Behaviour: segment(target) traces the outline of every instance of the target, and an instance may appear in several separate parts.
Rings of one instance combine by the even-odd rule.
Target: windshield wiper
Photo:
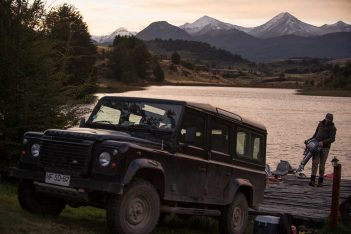
[[[114,127],[114,129],[118,130],[117,126],[110,121],[106,120],[100,120],[98,121],[92,122],[93,124],[98,123],[106,123]]]

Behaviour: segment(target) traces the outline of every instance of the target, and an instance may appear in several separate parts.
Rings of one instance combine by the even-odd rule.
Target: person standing
[[[319,147],[321,148],[320,152],[312,156],[312,166],[311,179],[309,183],[310,186],[315,186],[315,182],[318,166],[319,164],[319,170],[318,187],[322,187],[323,183],[325,168],[326,161],[328,156],[331,145],[335,140],[336,130],[337,130],[333,121],[333,114],[327,113],[324,120],[320,121],[318,125],[314,134],[311,139],[313,138],[317,139],[319,143]]]

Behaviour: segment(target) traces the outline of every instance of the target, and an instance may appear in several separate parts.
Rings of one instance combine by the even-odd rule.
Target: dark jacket
[[[332,122],[325,124],[325,120],[321,121],[320,121],[312,138],[316,138],[318,141],[322,141],[323,143],[323,148],[330,148],[331,142],[332,144],[335,140],[336,130],[334,123]]]

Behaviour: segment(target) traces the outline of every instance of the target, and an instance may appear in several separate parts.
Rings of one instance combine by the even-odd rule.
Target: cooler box
[[[279,226],[280,217],[270,216],[263,216],[261,215],[256,217],[254,227],[254,234],[278,234]]]

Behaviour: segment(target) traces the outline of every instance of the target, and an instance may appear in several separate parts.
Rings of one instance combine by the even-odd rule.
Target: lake
[[[326,166],[326,173],[331,173],[333,169],[330,161],[335,155],[343,166],[342,176],[351,180],[351,98],[343,97],[310,96],[298,95],[296,90],[286,89],[250,88],[220,87],[173,86],[151,86],[145,90],[114,94],[107,94],[110,95],[181,100],[196,102],[207,103],[236,113],[244,117],[261,123],[266,126],[268,133],[267,162],[274,171],[280,159],[289,161],[293,167],[297,167],[303,156],[304,146],[304,140],[310,138],[313,134],[319,121],[324,119],[326,112],[334,113],[334,121],[337,129],[336,142],[332,145]],[[311,161],[305,166],[305,173],[309,176],[311,169]],[[103,96],[102,93],[97,96]]]

